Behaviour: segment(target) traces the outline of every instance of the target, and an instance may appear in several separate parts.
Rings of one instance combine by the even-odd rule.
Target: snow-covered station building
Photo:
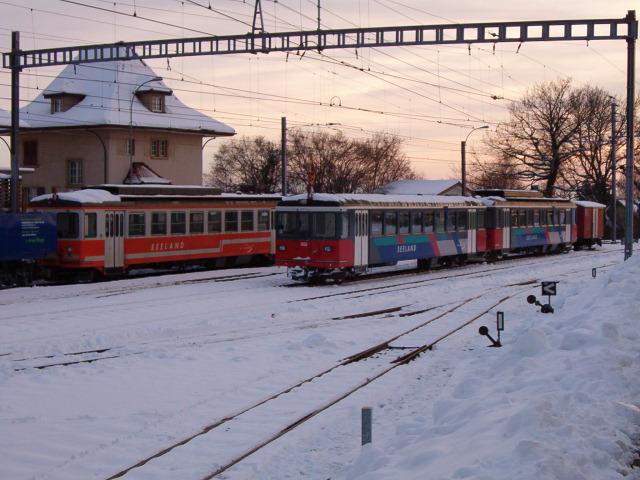
[[[21,167],[34,167],[34,172],[23,179],[23,198],[29,198],[38,194],[79,189],[86,185],[106,183],[164,183],[202,185],[202,138],[235,135],[235,129],[183,104],[143,60],[131,60],[89,64],[68,65],[37,98],[21,109]]]

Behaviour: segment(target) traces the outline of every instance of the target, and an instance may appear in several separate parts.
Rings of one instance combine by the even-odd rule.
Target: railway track
[[[133,345],[125,345],[107,346],[94,349],[10,359],[5,359],[14,363],[14,371],[19,372],[30,369],[42,370],[55,367],[86,364],[143,354],[146,347],[157,347],[170,342],[174,348],[186,347],[190,348],[262,337],[266,335],[278,335],[292,331],[309,328],[317,328],[330,325],[333,321],[359,319],[383,315],[389,316],[396,314],[402,318],[416,315],[449,305],[428,306],[414,310],[407,310],[413,303],[369,311],[352,313],[321,320],[314,319],[293,324],[288,320],[277,324],[272,323],[259,327],[254,333],[247,335],[246,331],[238,331],[239,335],[235,335],[231,332],[225,332],[229,336],[225,337],[218,333],[204,334],[144,342]],[[464,276],[482,276],[486,273],[498,270],[510,269],[523,266],[519,264],[515,266],[505,266],[487,270],[470,272],[460,275],[450,275],[414,281],[407,284],[400,284],[334,293],[328,296],[352,295],[346,298],[357,298],[364,295],[395,293],[399,287],[403,290],[427,287],[429,283],[448,278]],[[491,288],[482,293],[490,292],[500,288],[533,285],[538,279],[527,279],[516,283]],[[296,302],[327,298],[327,295],[290,301]],[[596,265],[596,268],[606,268],[614,263]],[[569,275],[582,269],[574,269],[561,276]],[[2,353],[0,357],[9,357],[12,353]],[[37,361],[57,359],[47,363]]]
[[[202,427],[199,431],[110,476],[107,480],[122,478],[156,460],[160,463],[144,473],[154,478],[159,471],[166,471],[162,460],[181,446],[181,451],[188,447],[199,448],[203,442],[225,446],[225,451],[234,450],[225,460],[218,462],[216,467],[201,477],[202,480],[209,480],[223,473],[266,446],[393,370],[414,360],[460,330],[468,326],[501,304],[530,288],[519,287],[506,296],[487,302],[483,294],[469,297],[416,325],[378,344],[344,358],[335,365],[314,374],[271,395]],[[262,441],[247,448],[242,442],[242,432],[267,430]],[[484,304],[478,309],[461,319],[454,314],[477,300]],[[297,409],[298,416],[292,421],[282,425],[277,420],[283,413]],[[311,409],[300,414],[296,406],[312,404],[316,403]],[[399,346],[408,352],[396,357],[396,352]],[[398,340],[416,347],[406,347],[397,345]],[[351,383],[348,388],[344,389],[344,383]],[[353,377],[361,379],[354,382]],[[423,331],[430,326],[429,332]],[[413,314],[432,310],[428,309]],[[273,422],[266,420],[273,418]]]
[[[475,270],[467,272],[460,272],[460,268],[453,270],[447,268],[445,275],[433,275],[434,272],[429,272],[428,278],[419,279],[390,285],[376,286],[353,290],[334,292],[327,294],[291,300],[287,303],[295,303],[344,296],[350,298],[359,298],[356,296],[352,297],[348,297],[349,295],[366,294],[373,294],[390,292],[394,289],[400,289],[405,290],[422,286],[424,284],[452,278],[468,277],[473,278],[477,276],[481,277],[494,272],[515,269],[528,266],[534,266],[543,264],[548,257],[544,257],[537,261],[524,263],[515,259],[509,259],[518,263],[506,265],[494,266],[480,270]],[[427,272],[416,270],[401,271],[401,275],[410,275],[414,276],[417,274],[427,275]],[[591,252],[594,254],[611,254],[618,251],[607,251],[605,252]],[[368,280],[368,277],[363,277],[363,280]],[[292,284],[295,285],[305,285],[303,284]],[[444,271],[444,269],[436,272]]]

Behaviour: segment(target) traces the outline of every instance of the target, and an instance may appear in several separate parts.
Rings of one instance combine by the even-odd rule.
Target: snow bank
[[[555,315],[544,315],[523,304],[517,312],[507,312],[507,336],[503,349],[479,348],[460,354],[451,380],[434,402],[418,398],[413,409],[424,413],[424,417],[398,419],[398,424],[411,422],[411,428],[399,428],[376,440],[375,448],[364,448],[359,456],[337,479],[439,479],[534,480],[547,479],[580,480],[637,479],[640,473],[630,467],[637,453],[640,430],[640,337],[638,327],[640,323],[640,254],[607,273],[600,273],[596,279],[588,278],[563,283],[554,303]]]

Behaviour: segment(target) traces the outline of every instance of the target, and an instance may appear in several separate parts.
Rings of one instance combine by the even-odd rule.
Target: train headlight
[[[71,256],[72,254],[72,247],[68,246],[70,247],[67,247],[67,252],[68,256]]]
[[[286,246],[281,244],[277,246],[278,251],[286,251]]]
[[[324,246],[323,250],[328,253],[332,252],[333,250],[332,246],[328,245],[326,246]]]

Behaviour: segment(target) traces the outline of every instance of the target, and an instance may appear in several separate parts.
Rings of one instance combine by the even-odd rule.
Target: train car
[[[508,253],[541,253],[569,250],[578,237],[578,229],[576,223],[576,205],[572,201],[558,198],[545,198],[541,192],[534,190],[480,190],[475,192],[477,197],[481,197],[487,208],[487,250],[489,258],[496,258]]]
[[[482,202],[470,197],[414,195],[354,194],[314,194],[310,199],[306,194],[284,198],[277,206],[276,265],[289,267],[290,276],[297,280],[332,278],[338,280],[365,272],[368,267],[393,264],[402,260],[417,260],[419,267],[426,268],[433,264],[463,263],[467,258],[487,249],[484,221],[486,208]]]
[[[27,213],[13,214],[0,212],[0,285],[4,286],[29,284],[33,278],[37,274],[38,266],[36,262],[55,255],[57,247],[56,222],[55,216],[49,213]]]
[[[606,206],[600,203],[588,201],[574,201],[577,207],[576,211],[577,223],[577,240],[574,245],[575,250],[579,250],[585,247],[592,248],[594,244],[602,245],[602,240],[604,237],[604,231],[605,223],[604,219]]]
[[[34,198],[29,205],[31,209],[56,214],[58,245],[56,257],[44,263],[54,273],[72,273],[92,279],[96,274],[105,275],[121,274],[135,267],[150,267],[192,264],[204,264],[208,266],[231,266],[240,262],[273,260],[275,245],[273,222],[276,203],[281,197],[274,195],[225,194],[214,188],[191,186],[141,185],[102,185],[78,191],[44,195]]]

